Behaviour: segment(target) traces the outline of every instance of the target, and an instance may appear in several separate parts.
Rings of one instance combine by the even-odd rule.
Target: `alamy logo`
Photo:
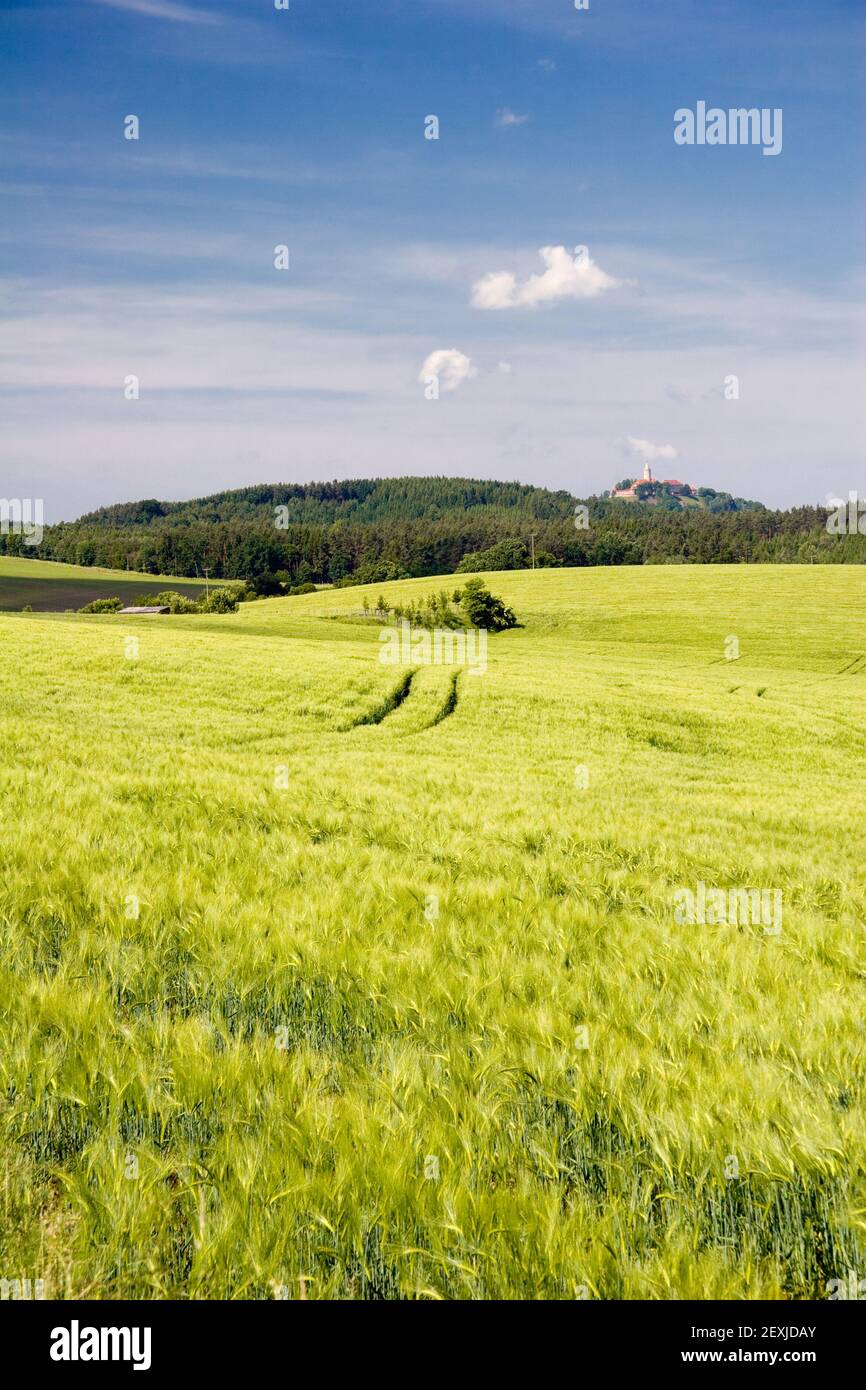
[[[866,499],[861,499],[856,491],[850,491],[847,504],[838,498],[832,499],[833,509],[827,519],[826,530],[829,535],[866,534]]]
[[[0,1301],[18,1301],[43,1300],[45,1296],[45,1289],[44,1280],[39,1278],[34,1281],[28,1278],[22,1280],[2,1278],[0,1282]]]
[[[6,535],[10,533],[23,536],[25,545],[36,546],[40,544],[43,538],[44,518],[44,504],[42,499],[12,499],[0,498],[0,533]]]
[[[831,1280],[827,1283],[828,1298],[832,1301],[866,1301],[866,1279],[861,1279],[856,1271],[848,1270],[846,1278],[839,1278]]]
[[[487,669],[487,631],[482,629],[413,628],[409,621],[402,619],[399,630],[388,628],[380,631],[379,640],[382,645],[379,660],[384,665],[454,665],[467,667],[470,675],[483,675]]]
[[[783,110],[779,108],[738,108],[734,109],[708,108],[706,101],[697,101],[696,112],[688,108],[679,108],[674,115],[675,126],[674,139],[678,145],[762,145],[765,157],[781,154],[783,142]]]
[[[134,1327],[80,1327],[78,1320],[73,1319],[69,1327],[55,1327],[51,1333],[50,1358],[55,1361],[119,1361],[132,1362],[134,1371],[147,1370],[151,1367],[151,1329]]]
[[[763,926],[765,935],[780,936],[782,927],[783,911],[781,890],[752,888],[708,889],[705,883],[699,881],[694,892],[687,888],[676,888],[674,895],[675,908],[674,919],[680,925],[746,925]]]

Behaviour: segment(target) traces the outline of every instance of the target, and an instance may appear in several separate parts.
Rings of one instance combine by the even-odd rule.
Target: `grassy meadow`
[[[37,613],[0,614],[0,778],[4,875],[0,887],[0,1140],[4,1157],[0,1268],[8,1278],[44,1278],[48,1298],[796,1299],[827,1296],[828,1281],[866,1270],[866,884],[862,834],[866,772],[866,568],[855,566],[686,566],[496,573],[487,582],[516,611],[522,627],[490,637],[485,675],[442,667],[419,667],[402,702],[392,700],[408,672],[380,663],[379,625],[360,616],[361,604],[453,587],[455,581],[417,580],[244,604],[235,615],[127,619]],[[698,885],[781,889],[785,921],[778,937],[755,925],[679,925],[673,894]]]
[[[36,612],[76,610],[98,599],[121,597],[126,605],[135,605],[144,595],[153,594],[168,587],[196,599],[205,587],[205,580],[183,579],[31,559],[0,555],[0,611],[20,611],[28,605]]]

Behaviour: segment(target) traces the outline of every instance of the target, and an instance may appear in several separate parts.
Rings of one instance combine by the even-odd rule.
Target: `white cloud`
[[[137,13],[148,17],[176,22],[208,25],[221,23],[220,17],[212,13],[176,3],[172,0],[95,0],[95,2],[116,9]]]
[[[471,302],[473,307],[485,310],[497,310],[518,307],[535,307],[542,304],[549,304],[565,298],[592,298],[611,288],[617,288],[621,283],[603,271],[582,247],[574,256],[563,246],[540,248],[539,253],[546,267],[543,273],[530,276],[526,281],[519,284],[515,275],[508,271],[491,272],[477,281],[473,287]]]
[[[510,272],[491,272],[478,281],[473,287],[471,302],[473,307],[486,310],[502,309],[512,307],[518,302],[516,296],[517,286],[516,277]]]
[[[662,460],[672,462],[678,458],[678,452],[672,445],[657,445],[647,440],[628,436],[627,443],[632,454],[641,458],[646,462],[654,462]]]
[[[469,387],[448,393],[446,410],[428,406],[422,389],[406,390],[406,363],[421,363],[432,339],[414,326],[389,329],[376,314],[372,328],[324,305],[297,305],[281,285],[253,285],[222,273],[206,283],[82,284],[69,289],[44,282],[0,280],[7,332],[0,347],[0,398],[6,447],[5,488],[11,496],[43,498],[50,521],[141,494],[143,476],[152,495],[175,498],[262,482],[415,474],[514,479],[567,489],[582,497],[609,487],[613,478],[643,472],[628,462],[616,475],[611,464],[611,440],[632,460],[622,431],[625,406],[652,442],[669,440],[672,405],[663,390],[674,379],[694,402],[688,410],[676,407],[677,449],[688,461],[687,480],[790,507],[859,485],[860,470],[852,443],[866,434],[862,357],[854,346],[796,350],[795,331],[782,345],[739,344],[735,366],[750,388],[735,407],[705,393],[732,370],[730,344],[664,343],[644,332],[630,335],[625,346],[544,335],[523,337],[514,374],[504,378],[494,370],[512,347],[487,345],[491,360]],[[123,400],[123,376],[141,374],[141,402]],[[787,325],[791,306],[766,292],[762,311],[778,310]],[[675,464],[652,463],[654,473],[681,475]],[[286,437],[302,465],[286,464]],[[841,328],[833,301],[826,328]],[[731,303],[746,290],[731,280]]]
[[[445,391],[456,391],[466,381],[477,375],[477,369],[473,366],[471,359],[457,349],[438,349],[427,356],[419,374],[419,381],[424,383],[431,377],[437,377]]]
[[[530,120],[529,114],[520,114],[515,112],[506,106],[505,108],[498,109],[495,121],[495,125],[499,128],[508,128],[524,124]]]
[[[513,368],[510,362],[504,361],[499,361],[497,368],[497,372],[503,375],[513,375]]]
[[[538,60],[537,67],[547,72],[552,72],[557,70],[557,65],[556,61],[546,57],[545,57]]]

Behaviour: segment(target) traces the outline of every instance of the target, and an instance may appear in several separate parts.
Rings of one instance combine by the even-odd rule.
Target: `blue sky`
[[[859,0],[728,0],[591,0],[588,12],[565,0],[292,0],[286,13],[269,1],[77,0],[11,3],[0,4],[0,389],[2,393],[4,496],[42,497],[50,520],[144,494],[176,499],[249,483],[420,472],[511,478],[588,494],[653,464],[657,472],[786,506],[862,487],[864,122],[862,83],[866,10]],[[673,112],[702,100],[716,107],[782,108],[783,149],[775,158],[755,146],[676,146]],[[427,399],[425,362],[442,362],[439,399]],[[274,269],[276,245],[290,246],[290,270]],[[140,139],[124,140],[126,115],[139,116]],[[426,116],[439,117],[439,140],[424,140]],[[140,378],[139,400],[124,399],[127,376]],[[725,399],[729,377],[739,378],[739,399]],[[589,263],[572,269],[577,245]]]

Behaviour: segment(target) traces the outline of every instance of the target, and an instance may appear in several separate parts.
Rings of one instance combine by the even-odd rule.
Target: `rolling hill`
[[[324,483],[259,485],[226,491],[184,502],[163,502],[153,499],[105,507],[78,518],[78,526],[122,527],[263,522],[273,525],[276,508],[285,509],[285,524],[333,525],[339,522],[358,524],[395,520],[432,521],[451,515],[482,511],[509,514],[532,520],[557,520],[572,514],[575,500],[567,493],[515,483],[440,477],[405,477]]]
[[[358,584],[453,573],[462,563],[481,568],[525,568],[537,563],[570,567],[675,563],[861,563],[866,557],[866,538],[858,535],[831,536],[826,533],[826,510],[811,506],[778,512],[703,488],[685,504],[664,494],[648,502],[601,496],[579,502],[568,494],[520,484],[449,478],[397,478],[301,485],[265,485],[224,492],[186,502],[139,501],[104,507],[77,520],[48,526],[39,545],[28,550],[20,535],[0,534],[0,553],[95,567],[202,578],[277,580],[287,588],[307,584]]]

